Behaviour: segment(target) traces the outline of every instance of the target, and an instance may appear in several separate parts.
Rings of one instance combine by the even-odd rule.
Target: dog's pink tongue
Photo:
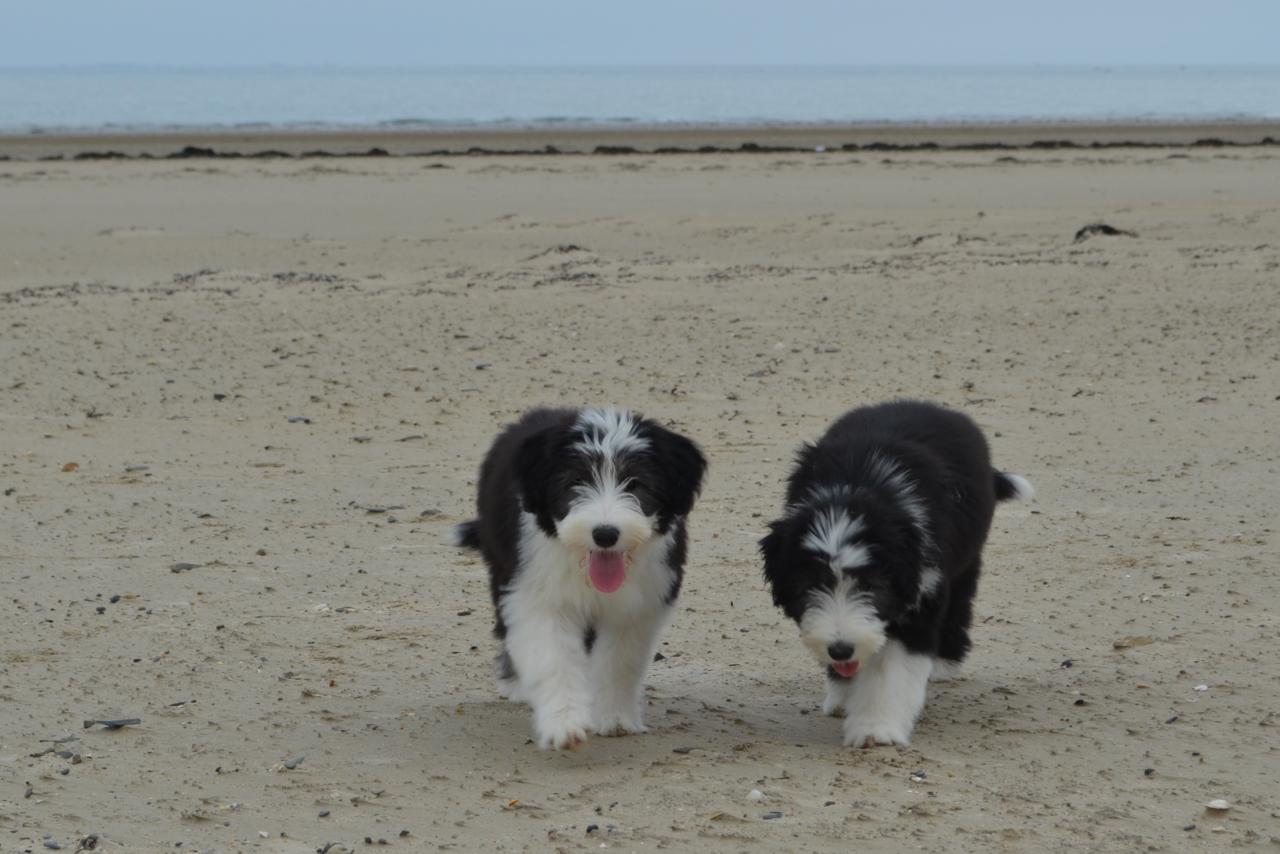
[[[591,551],[589,558],[589,577],[592,584],[599,592],[612,593],[619,589],[625,580],[625,562],[623,553],[612,551]]]
[[[859,664],[856,660],[852,662],[836,662],[831,665],[834,671],[843,678],[852,678],[857,672],[859,668]]]

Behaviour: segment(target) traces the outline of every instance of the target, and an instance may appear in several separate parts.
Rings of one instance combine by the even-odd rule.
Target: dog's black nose
[[[854,647],[848,643],[838,642],[828,645],[827,651],[832,660],[841,662],[846,661],[853,657],[854,653]]]
[[[618,541],[620,533],[618,528],[610,525],[601,525],[593,528],[592,535],[594,541],[596,545],[602,548],[608,548],[614,546]]]

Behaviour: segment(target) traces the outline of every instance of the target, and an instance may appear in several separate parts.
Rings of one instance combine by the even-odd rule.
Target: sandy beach
[[[1226,131],[1197,128],[1160,148],[802,153],[72,161],[80,150],[170,151],[202,140],[5,140],[0,167],[0,724],[0,851],[69,849],[93,833],[106,851],[358,851],[378,849],[469,851],[1273,851],[1280,842],[1280,550],[1275,529],[1280,496],[1280,148],[1189,146]],[[477,464],[498,426],[532,404],[627,404],[696,438],[712,464],[693,517],[686,587],[648,682],[648,733],[557,755],[533,748],[527,710],[495,696],[486,576],[480,561],[447,545],[448,528],[471,514]],[[911,748],[844,749],[838,722],[821,715],[822,677],[765,590],[755,550],[794,449],[850,406],[900,396],[931,398],[969,412],[988,432],[997,464],[1035,482],[1037,499],[998,510],[976,608],[973,655],[961,680],[934,685]],[[1092,222],[1132,233],[1074,238]],[[333,138],[298,138],[292,150],[333,147]],[[84,722],[125,718],[141,723],[112,730]],[[692,135],[636,145],[704,145]]]

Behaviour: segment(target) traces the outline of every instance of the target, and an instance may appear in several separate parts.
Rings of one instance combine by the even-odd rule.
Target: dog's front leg
[[[588,684],[589,666],[582,627],[563,613],[537,607],[534,603],[510,601],[504,603],[507,626],[506,648],[513,661],[523,694],[533,708],[535,736],[541,749],[563,749],[575,747],[586,740],[590,726],[591,703]]]
[[[849,746],[868,747],[878,744],[908,745],[914,725],[924,705],[928,680],[932,667],[931,656],[910,652],[897,640],[889,640],[861,669],[852,681],[846,705],[846,717],[844,723],[844,743]]]
[[[822,708],[823,714],[828,716],[839,717],[844,715],[852,687],[852,680],[837,676],[829,668],[826,677],[826,693]]]
[[[602,625],[591,653],[592,683],[595,693],[594,730],[602,736],[646,732],[643,722],[643,683],[658,637],[671,608],[664,606],[652,613],[619,625]]]

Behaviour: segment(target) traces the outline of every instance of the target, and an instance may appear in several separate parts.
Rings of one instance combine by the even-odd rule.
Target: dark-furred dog
[[[970,648],[968,630],[981,567],[981,554],[998,500],[1031,497],[1032,487],[1024,478],[994,470],[982,432],[967,416],[927,402],[898,401],[852,410],[835,422],[816,444],[804,444],[788,480],[785,509],[759,544],[774,602],[799,626],[803,641],[827,672],[826,714],[845,713],[844,740],[847,745],[907,744],[924,703],[928,678],[952,676]]]
[[[457,543],[480,551],[488,565],[496,617],[495,633],[504,645],[498,659],[499,693],[532,706],[537,743],[543,748],[573,748],[593,732],[605,735],[642,732],[642,684],[659,635],[680,589],[687,547],[686,518],[699,491],[706,462],[692,441],[636,414],[617,409],[533,409],[498,436],[481,466],[476,518],[456,528]]]

